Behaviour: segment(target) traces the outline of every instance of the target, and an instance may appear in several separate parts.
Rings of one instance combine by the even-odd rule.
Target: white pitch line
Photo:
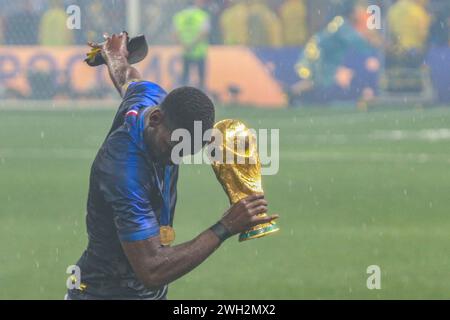
[[[419,140],[433,142],[445,140],[450,140],[450,129],[446,128],[440,128],[438,129],[408,130],[376,131],[369,135],[369,138],[376,140],[388,140],[392,141],[411,140]]]
[[[282,131],[280,131],[280,138],[289,141],[296,141],[304,143],[336,144],[347,144],[350,142],[373,141],[382,141],[395,142],[406,141],[429,142],[438,142],[450,140],[450,128],[439,128],[437,129],[407,130],[377,130],[368,134],[358,133],[349,134],[347,133],[334,133],[326,134],[328,133],[312,134],[287,134],[283,135]]]
[[[366,153],[344,152],[303,152],[301,151],[297,152],[289,151],[287,152],[281,152],[280,157],[281,161],[285,160],[303,162],[313,162],[317,161],[334,162],[361,162],[374,163],[372,162],[381,163],[405,163],[405,162],[422,164],[427,163],[443,163],[445,164],[450,163],[450,154],[437,154],[415,153],[407,153],[403,154],[399,153]]]

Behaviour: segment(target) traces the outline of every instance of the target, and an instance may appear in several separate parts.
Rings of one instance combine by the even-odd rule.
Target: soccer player
[[[92,165],[86,218],[89,241],[86,249],[77,263],[81,273],[76,282],[82,282],[76,288],[68,290],[67,299],[166,299],[167,285],[197,267],[217,249],[224,240],[253,226],[277,219],[277,215],[264,218],[256,216],[267,211],[267,203],[262,195],[250,196],[230,207],[218,222],[190,241],[171,247],[174,236],[172,226],[175,208],[178,167],[171,162],[171,153],[174,143],[171,139],[171,132],[178,128],[188,129],[193,137],[194,121],[202,121],[203,132],[214,125],[214,106],[210,99],[200,90],[190,87],[181,87],[167,94],[157,84],[142,80],[138,71],[127,62],[127,33],[105,37],[106,42],[102,45],[91,43],[91,47],[100,48],[107,63],[111,80],[123,98],[111,128]]]

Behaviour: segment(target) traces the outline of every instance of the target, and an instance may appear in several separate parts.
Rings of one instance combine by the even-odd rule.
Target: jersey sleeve
[[[125,114],[130,111],[134,111],[139,112],[142,108],[159,105],[166,95],[166,92],[158,85],[150,81],[134,80],[126,84],[123,89],[125,92],[122,102],[114,119],[110,133],[124,123]]]
[[[162,100],[166,93],[160,86],[152,82],[148,81],[142,81],[131,81],[127,84],[122,104],[126,105],[128,109],[132,108],[136,108],[148,106],[155,105],[159,104]]]
[[[159,234],[159,223],[152,202],[150,194],[156,190],[151,190],[151,178],[146,167],[144,159],[135,148],[135,144],[122,137],[116,138],[115,136],[110,138],[110,142],[105,151],[107,154],[107,163],[98,174],[100,183],[99,182],[100,189],[107,203],[112,209],[114,223],[116,227],[119,240],[128,242],[142,240],[155,236]]]

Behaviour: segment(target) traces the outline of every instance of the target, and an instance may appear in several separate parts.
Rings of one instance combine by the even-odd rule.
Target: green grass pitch
[[[263,182],[271,212],[280,214],[281,233],[264,238],[241,243],[234,239],[228,240],[212,257],[192,272],[171,285],[168,298],[175,299],[359,299],[450,298],[450,109],[379,111],[361,112],[346,110],[263,110],[232,107],[218,109],[217,119],[237,118],[256,128],[280,128],[280,169],[277,175],[264,177]],[[65,293],[66,268],[78,259],[87,242],[84,217],[90,165],[112,121],[114,110],[37,111],[0,111],[0,299],[62,299]],[[188,240],[217,221],[228,206],[226,196],[208,165],[185,166],[181,168],[175,226],[178,243]],[[381,269],[381,290],[367,290],[368,265],[378,265]]]

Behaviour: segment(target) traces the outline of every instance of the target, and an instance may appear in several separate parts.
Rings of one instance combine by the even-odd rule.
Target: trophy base
[[[240,234],[239,237],[239,242],[260,238],[265,236],[276,232],[280,230],[280,229],[276,223],[277,222],[271,221],[273,222],[258,225],[247,231]]]

